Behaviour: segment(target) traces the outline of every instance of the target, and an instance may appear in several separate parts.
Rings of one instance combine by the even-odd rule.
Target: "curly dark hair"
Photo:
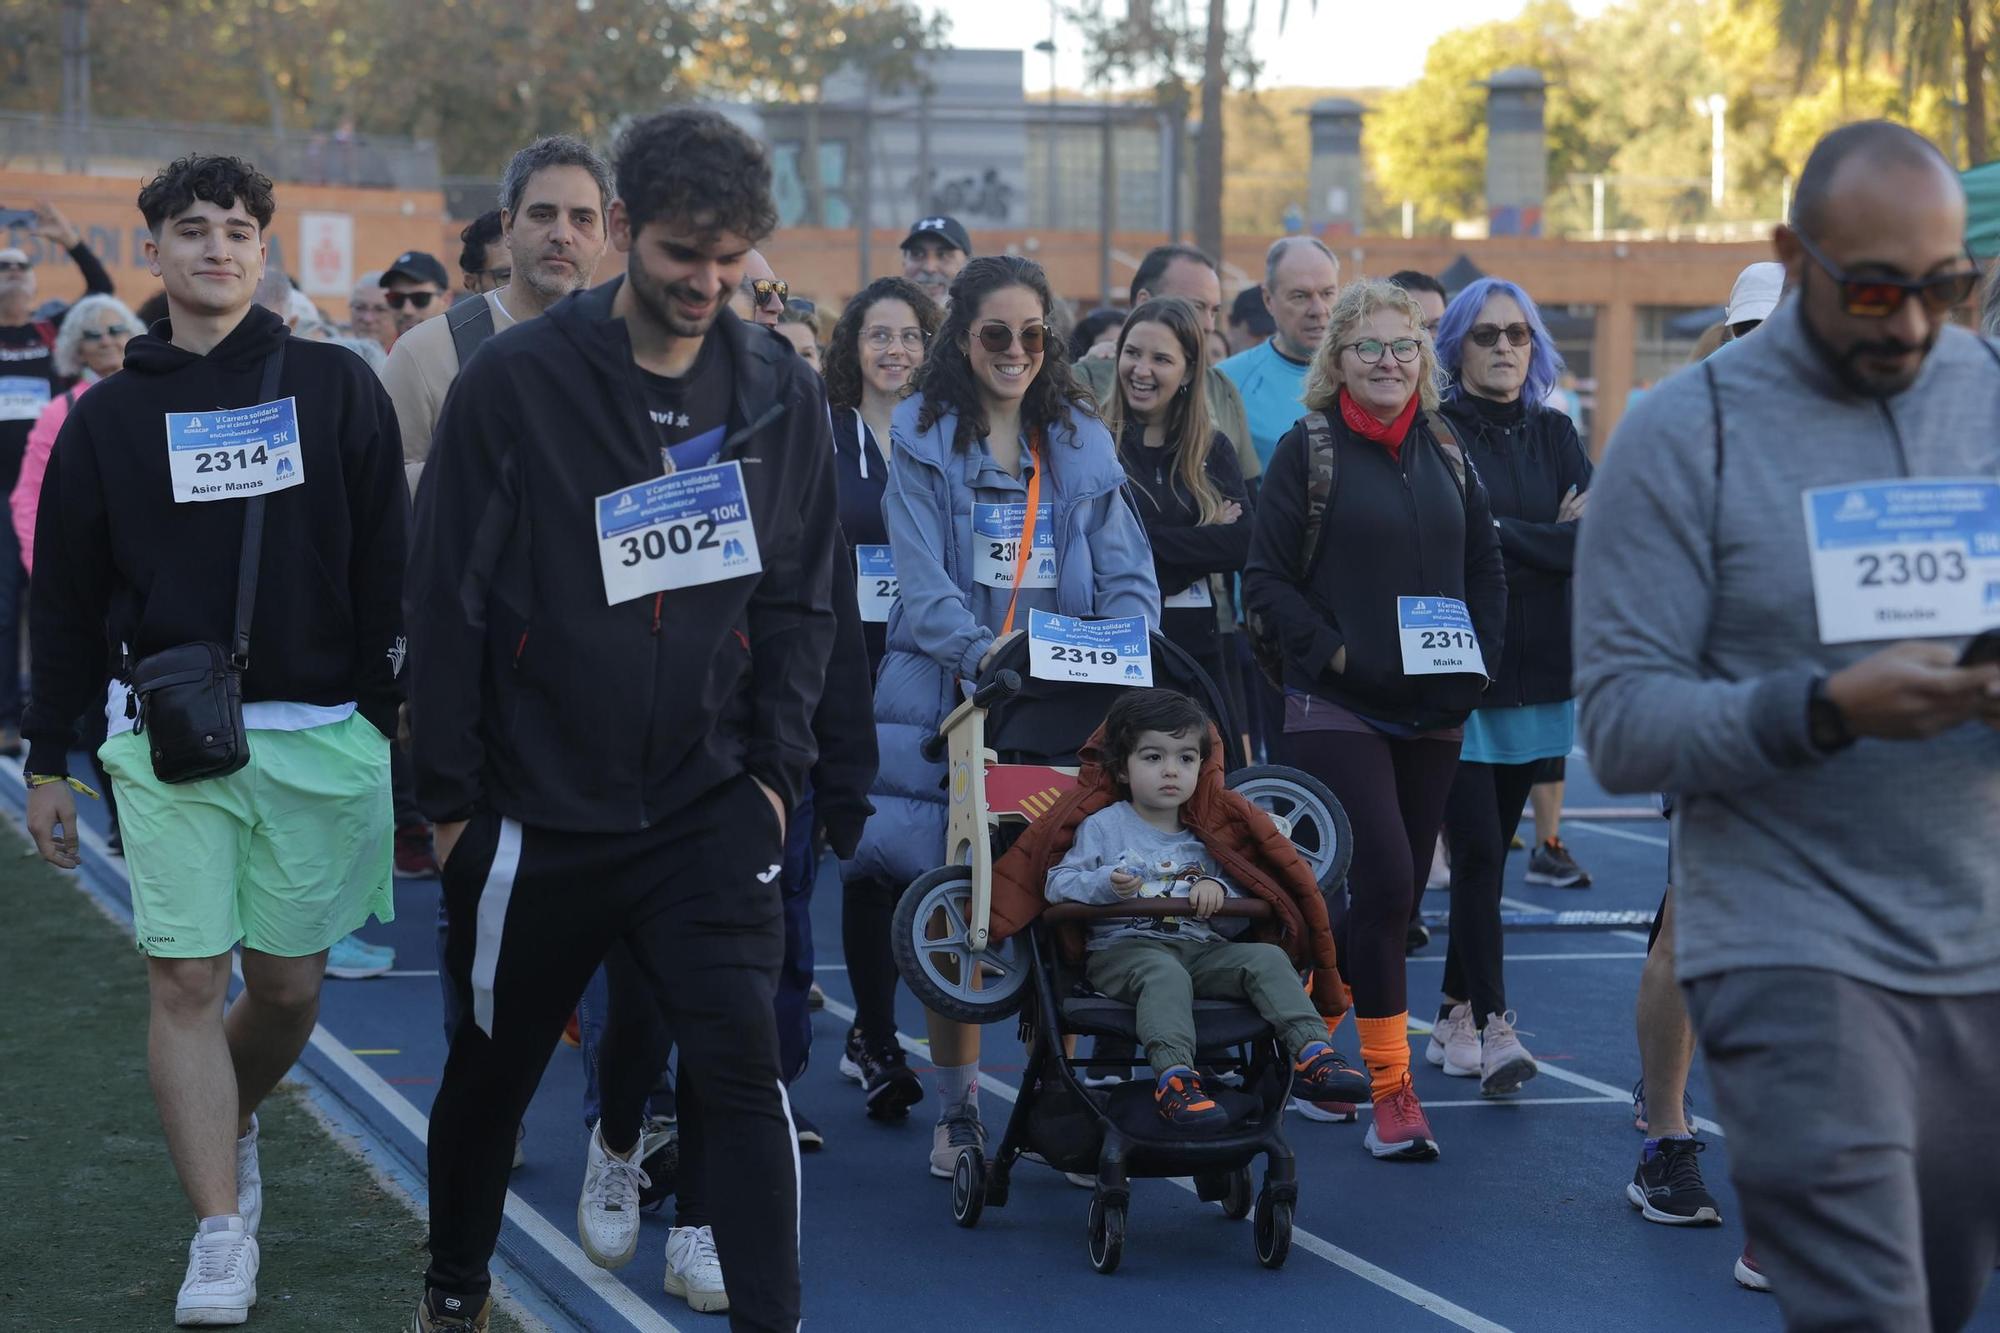
[[[157,235],[168,220],[187,211],[198,199],[224,208],[235,207],[239,199],[261,229],[267,229],[276,211],[272,181],[249,163],[234,156],[190,155],[174,160],[141,189],[137,203],[149,229]]]
[[[749,134],[715,110],[679,106],[630,123],[619,136],[614,149],[615,183],[635,233],[651,221],[665,217],[712,233],[733,232],[756,244],[774,232],[778,221],[767,149]]]
[[[1024,287],[1036,295],[1046,321],[1056,303],[1045,272],[1037,262],[1017,256],[1003,255],[972,259],[950,284],[948,310],[916,381],[915,391],[924,401],[918,417],[918,431],[927,430],[948,412],[957,414],[954,449],[970,449],[990,432],[967,350],[972,324],[986,296],[1009,287]],[[1046,434],[1049,428],[1075,414],[1097,417],[1096,399],[1072,373],[1064,341],[1052,330],[1046,339],[1041,368],[1023,398],[1021,417],[1025,430]]]
[[[887,277],[875,280],[847,304],[834,327],[824,355],[824,376],[830,407],[853,410],[861,405],[864,387],[860,367],[859,340],[866,314],[876,303],[891,299],[909,304],[927,341],[934,339],[943,317],[935,303],[914,283],[902,277]]]
[[[481,215],[460,231],[460,239],[463,247],[458,261],[462,273],[469,276],[484,273],[487,247],[503,239],[502,215],[500,209],[492,209]]]
[[[1130,798],[1125,769],[1142,733],[1152,730],[1177,738],[1194,731],[1201,759],[1205,762],[1211,753],[1210,718],[1201,704],[1190,697],[1168,688],[1126,689],[1108,711],[1104,724],[1105,738],[1097,759],[1104,772],[1110,776],[1122,796]]]

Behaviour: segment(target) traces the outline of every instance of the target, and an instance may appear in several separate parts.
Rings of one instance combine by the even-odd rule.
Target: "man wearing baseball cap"
[[[943,215],[930,215],[917,220],[901,245],[905,276],[941,305],[945,303],[950,284],[972,255],[971,243],[965,227],[955,218]]]
[[[450,278],[442,262],[428,252],[410,251],[402,253],[383,273],[380,284],[385,290],[398,337],[420,323],[444,313],[449,304]]]

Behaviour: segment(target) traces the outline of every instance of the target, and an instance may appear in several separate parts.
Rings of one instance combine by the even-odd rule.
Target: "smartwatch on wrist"
[[[1845,749],[1855,744],[1856,738],[1849,729],[1839,707],[1826,694],[1827,676],[1821,675],[1815,677],[1810,688],[1807,705],[1807,714],[1809,741],[1815,749],[1823,754],[1831,754]]]

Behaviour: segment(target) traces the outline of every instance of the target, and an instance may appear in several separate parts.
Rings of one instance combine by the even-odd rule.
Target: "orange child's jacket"
[[[1302,970],[1311,969],[1310,989],[1317,1010],[1333,1024],[1351,1004],[1338,970],[1335,944],[1318,882],[1294,846],[1262,810],[1224,785],[1222,740],[1211,725],[1209,750],[1192,797],[1181,808],[1182,823],[1197,835],[1224,874],[1244,892],[1272,905],[1276,921],[1253,923],[1249,938],[1279,944]],[[1028,926],[1047,905],[1044,893],[1045,874],[1070,850],[1082,820],[1122,798],[1099,761],[1105,737],[1101,726],[1083,749],[1078,784],[1026,830],[994,867],[991,918],[995,940],[1004,940]],[[1085,931],[1073,922],[1060,927],[1060,946],[1071,960],[1082,958]]]

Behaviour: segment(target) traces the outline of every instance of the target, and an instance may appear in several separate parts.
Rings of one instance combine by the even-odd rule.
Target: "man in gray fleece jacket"
[[[1611,441],[1577,551],[1577,678],[1583,737],[1597,775],[1611,791],[1670,791],[1678,797],[1677,965],[1705,1052],[1751,1237],[1792,1329],[1953,1330],[1972,1314],[2000,1253],[2000,1158],[1990,1139],[2000,1098],[2000,666],[1958,667],[1967,634],[2000,620],[2000,349],[1947,323],[1949,306],[1969,293],[1962,190],[1944,159],[1918,135],[1880,122],[1847,127],[1822,140],[1801,175],[1794,218],[1776,237],[1794,292],[1743,351],[1679,373],[1634,405]],[[1863,521],[1914,500],[1925,521],[1958,522],[1959,546],[1927,545]],[[1815,560],[1806,494],[1828,489],[1811,511],[1823,542]],[[1829,544],[1858,529],[1875,544]]]

